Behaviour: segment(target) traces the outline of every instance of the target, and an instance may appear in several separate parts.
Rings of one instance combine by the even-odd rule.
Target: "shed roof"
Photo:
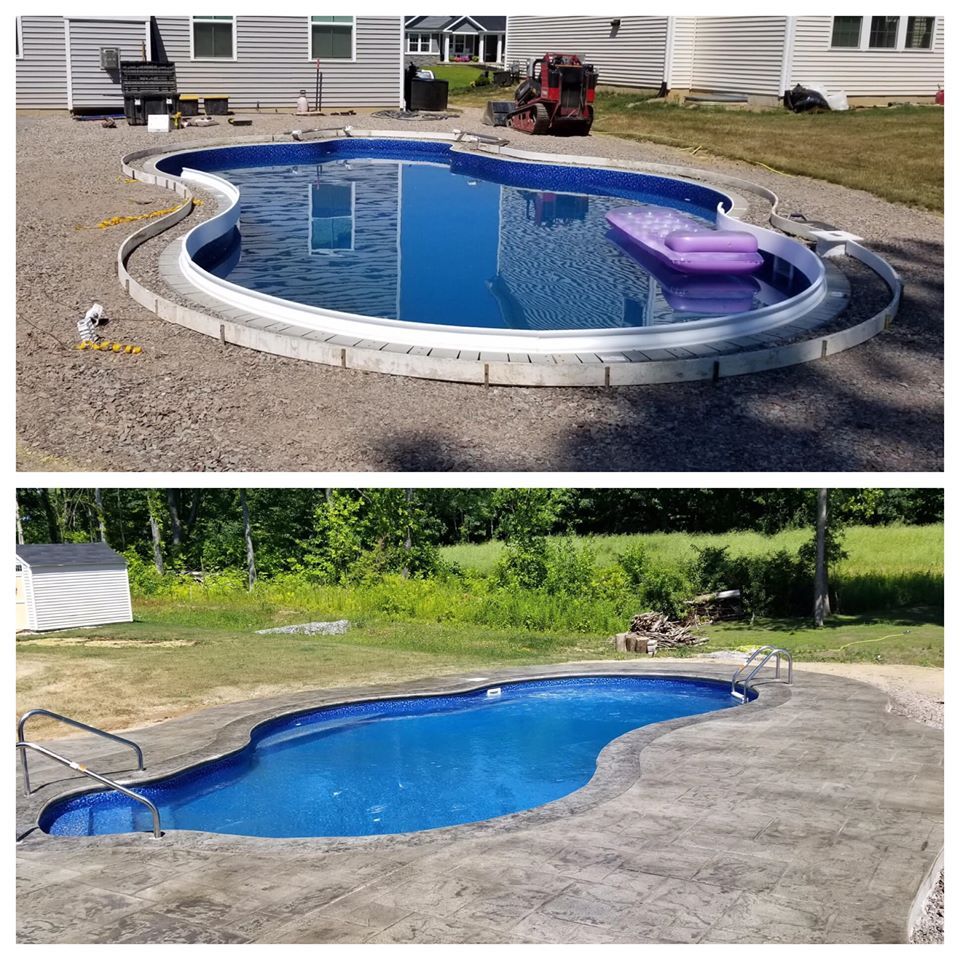
[[[126,559],[103,542],[88,543],[36,544],[21,544],[16,547],[16,557],[28,566],[63,567],[97,566],[126,567]]]

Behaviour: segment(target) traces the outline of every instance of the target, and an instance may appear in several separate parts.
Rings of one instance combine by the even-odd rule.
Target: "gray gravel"
[[[117,246],[135,224],[97,230],[100,219],[173,206],[173,194],[142,184],[124,183],[117,164],[122,153],[153,144],[186,145],[238,133],[225,124],[159,135],[121,124],[111,131],[58,114],[17,116],[17,361],[19,466],[23,469],[182,470],[850,470],[942,470],[943,219],[816,180],[781,176],[758,167],[697,156],[693,162],[767,184],[789,199],[784,207],[859,233],[900,270],[907,285],[904,306],[895,328],[860,347],[817,363],[718,382],[600,389],[482,387],[417,380],[314,365],[228,346],[160,320],[125,297],[115,278]],[[532,149],[671,163],[692,162],[685,151],[607,137],[530,139],[511,133],[513,141]],[[77,319],[95,300],[106,305],[111,320],[106,336],[144,346],[140,356],[77,352],[71,348]],[[303,125],[292,116],[256,115],[246,139]],[[423,124],[423,129],[482,129],[474,108],[460,119]],[[349,120],[355,127],[412,129],[412,123],[357,116]],[[337,126],[337,118],[318,118],[317,124]]]

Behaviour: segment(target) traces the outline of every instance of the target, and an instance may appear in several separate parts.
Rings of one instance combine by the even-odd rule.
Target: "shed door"
[[[105,69],[101,65],[100,49],[104,47],[120,48],[120,60],[142,60],[149,56],[147,23],[144,19],[120,20],[109,18],[70,18],[69,19],[69,58],[71,89],[70,109],[123,109],[119,70]]]
[[[16,630],[26,629],[28,625],[28,619],[27,606],[22,572],[16,572]]]

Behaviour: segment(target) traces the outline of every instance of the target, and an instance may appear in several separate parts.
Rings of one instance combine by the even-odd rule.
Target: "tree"
[[[159,513],[158,504],[158,490],[148,490],[146,496],[147,505],[149,514],[149,522],[153,552],[153,558],[158,573],[164,574],[164,564],[162,548],[162,543],[158,518]]]
[[[826,554],[828,530],[828,491],[824,488],[820,488],[817,495],[816,530],[816,544],[814,614],[814,625],[819,628],[823,626],[825,618],[830,615],[830,607],[827,562]]]
[[[101,542],[107,543],[107,539],[105,515],[102,497],[102,492],[100,488],[94,488],[94,498]]]
[[[244,532],[244,537],[246,549],[248,582],[248,589],[252,591],[257,578],[256,572],[254,548],[251,532],[250,517],[245,491],[241,487],[239,494],[243,520]]]

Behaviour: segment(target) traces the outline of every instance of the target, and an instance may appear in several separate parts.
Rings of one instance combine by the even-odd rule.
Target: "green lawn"
[[[257,636],[251,627],[233,627],[227,610],[193,611],[193,620],[206,620],[202,625],[177,623],[182,604],[135,601],[138,622],[18,639],[17,644],[17,712],[41,705],[113,730],[169,718],[210,705],[299,690],[401,680],[512,665],[599,659],[632,659],[632,655],[617,655],[605,634],[494,628],[474,624],[397,621],[389,619],[365,621],[339,637],[277,635]],[[943,666],[943,618],[938,610],[911,610],[877,617],[835,617],[824,630],[814,631],[803,621],[774,621],[711,625],[702,629],[711,642],[689,653],[723,649],[750,649],[768,643],[789,648],[798,659],[900,663]],[[295,622],[304,612],[276,606],[264,612],[259,623]],[[38,720],[38,737],[63,735],[58,727]]]
[[[794,114],[780,107],[761,110],[734,110],[711,106],[687,106],[654,98],[653,90],[599,90],[593,132],[679,147],[699,156],[707,154],[741,160],[792,175],[807,176],[866,191],[885,199],[942,213],[944,208],[944,109],[933,106],[904,106],[860,108],[843,112]],[[488,98],[511,99],[514,88],[470,88],[476,68],[451,66],[450,83],[451,106],[482,106]]]
[[[868,574],[934,572],[942,575],[944,543],[942,524],[922,526],[893,525],[881,527],[851,526],[845,532],[843,545],[849,556],[834,571],[837,575],[848,576]],[[811,530],[795,529],[768,536],[754,532],[733,532],[715,535],[670,533],[576,537],[578,544],[589,546],[595,551],[599,565],[611,565],[619,554],[641,542],[652,557],[670,561],[684,561],[694,558],[694,547],[713,546],[728,546],[731,555],[756,555],[783,549],[794,551],[812,536]],[[463,544],[442,548],[443,558],[463,568],[489,574],[503,550],[502,541],[490,541],[482,544]]]
[[[931,106],[874,107],[841,112],[795,114],[781,108],[759,111],[738,111],[715,107],[691,107],[654,100],[639,100],[635,94],[606,94],[598,98],[595,131],[633,139],[662,143],[766,166],[791,175],[803,175],[870,192],[888,200],[940,212],[944,210],[944,109]]]

